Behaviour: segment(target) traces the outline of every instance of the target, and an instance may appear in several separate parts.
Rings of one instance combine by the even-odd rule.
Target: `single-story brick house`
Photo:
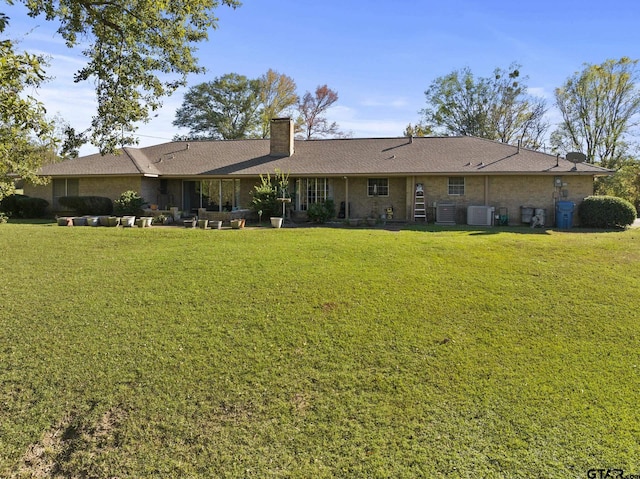
[[[403,221],[434,221],[464,224],[473,205],[476,224],[484,224],[485,215],[495,219],[498,212],[507,213],[509,224],[522,224],[525,213],[533,209],[545,210],[547,224],[553,224],[556,201],[569,201],[578,204],[593,192],[594,177],[613,173],[594,165],[569,161],[564,158],[493,141],[471,137],[443,137],[295,140],[292,120],[288,118],[272,119],[270,139],[173,142],[142,148],[124,148],[121,154],[102,156],[96,154],[45,166],[40,173],[53,179],[47,186],[25,185],[25,194],[49,200],[52,212],[60,211],[58,198],[69,195],[95,195],[117,199],[123,191],[134,190],[160,210],[175,206],[186,212],[241,210],[249,208],[254,188],[261,176],[278,170],[289,174],[290,209],[294,217],[302,217],[309,204],[333,198],[341,218],[387,217]]]

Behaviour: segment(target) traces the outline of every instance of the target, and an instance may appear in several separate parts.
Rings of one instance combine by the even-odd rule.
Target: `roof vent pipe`
[[[517,143],[517,151],[518,155],[520,152],[521,142],[520,138]]]

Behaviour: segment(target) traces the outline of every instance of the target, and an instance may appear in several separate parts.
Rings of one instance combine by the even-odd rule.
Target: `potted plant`
[[[184,227],[187,228],[195,228],[197,224],[197,218],[195,217],[187,219],[185,219],[183,221]]]
[[[283,222],[283,218],[281,217],[270,217],[271,226],[275,228],[281,228]]]
[[[157,225],[159,224],[164,225],[169,224],[169,218],[167,215],[163,214],[159,214],[159,215],[154,216],[152,220],[152,224]]]
[[[222,228],[222,221],[216,220],[211,220],[210,219],[209,224],[210,229],[218,229],[218,230]]]
[[[207,229],[208,223],[208,219],[198,219],[197,222],[199,228],[202,229]]]

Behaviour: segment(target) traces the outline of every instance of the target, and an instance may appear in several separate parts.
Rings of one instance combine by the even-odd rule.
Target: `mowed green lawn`
[[[183,477],[411,478],[415,477],[584,478],[590,469],[622,468],[625,474],[640,474],[640,229],[621,232],[533,232],[529,229],[387,230],[310,228],[205,231],[166,227],[139,229],[74,227],[12,223],[0,226],[1,303],[0,316],[0,477],[82,477],[105,478]]]

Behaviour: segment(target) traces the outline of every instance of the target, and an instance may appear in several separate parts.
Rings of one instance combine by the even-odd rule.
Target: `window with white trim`
[[[369,178],[367,186],[367,194],[369,197],[376,196],[389,196],[389,182],[388,178]]]
[[[306,211],[311,203],[322,203],[329,198],[329,182],[327,178],[302,178],[298,180],[297,190],[299,193],[299,199],[298,210]]]
[[[448,194],[452,196],[461,196],[465,194],[465,177],[448,177]]]

